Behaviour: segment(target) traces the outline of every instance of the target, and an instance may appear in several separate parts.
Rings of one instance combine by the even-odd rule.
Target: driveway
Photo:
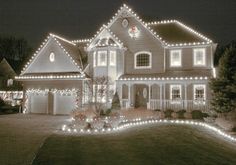
[[[22,165],[27,164],[31,164],[38,150],[43,143],[46,138],[52,134],[61,127],[62,124],[69,122],[70,116],[51,116],[47,115],[19,114],[14,114],[12,115],[1,115],[0,118],[0,164],[20,164]]]

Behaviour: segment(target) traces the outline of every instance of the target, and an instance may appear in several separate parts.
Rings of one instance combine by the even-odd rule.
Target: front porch
[[[210,94],[209,96],[207,81],[200,79],[198,81],[194,80],[195,81],[174,81],[170,82],[164,81],[166,82],[148,81],[119,81],[117,88],[119,93],[121,105],[122,109],[135,108],[142,108],[152,110],[164,110],[171,109],[176,111],[184,109],[189,111],[194,110],[208,111],[210,108]],[[200,84],[204,86],[203,91],[199,90],[196,90],[196,86]],[[179,87],[178,91],[176,91],[175,86]]]

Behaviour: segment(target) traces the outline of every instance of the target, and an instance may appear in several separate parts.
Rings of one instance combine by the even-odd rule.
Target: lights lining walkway
[[[61,130],[66,133],[73,134],[77,133],[78,134],[99,134],[110,133],[125,130],[125,129],[139,126],[143,125],[147,125],[157,123],[179,124],[189,125],[193,125],[203,127],[209,130],[213,131],[219,135],[220,135],[226,139],[231,141],[236,142],[236,138],[224,132],[218,128],[204,122],[193,121],[187,120],[178,120],[154,119],[142,120],[139,118],[129,121],[127,120],[124,120],[122,121],[119,126],[118,126],[114,128],[110,128],[104,129],[104,128],[100,130],[96,129],[84,129],[76,130],[78,129],[73,129],[65,125],[62,126]]]

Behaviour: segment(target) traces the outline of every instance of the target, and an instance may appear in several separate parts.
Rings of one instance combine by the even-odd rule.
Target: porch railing
[[[165,110],[170,109],[175,110],[177,111],[182,109],[189,110],[200,110],[204,112],[207,112],[210,108],[210,101],[208,100],[201,101],[193,100],[165,100],[151,99],[150,102],[147,103],[147,109],[156,110],[154,109]],[[124,108],[129,108],[130,106],[129,100],[127,99],[122,99],[121,102],[121,107]]]

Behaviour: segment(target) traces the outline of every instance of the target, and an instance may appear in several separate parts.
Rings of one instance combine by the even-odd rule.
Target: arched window
[[[144,52],[139,52],[135,54],[135,68],[137,69],[141,68],[139,69],[146,68],[151,68],[152,58],[152,56],[150,52],[148,52],[142,51]]]
[[[50,62],[54,62],[55,60],[55,55],[52,51],[49,56],[49,58]]]

